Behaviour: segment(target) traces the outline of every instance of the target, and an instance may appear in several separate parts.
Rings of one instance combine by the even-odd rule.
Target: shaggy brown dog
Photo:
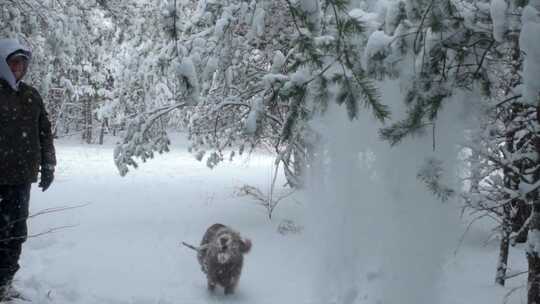
[[[217,285],[223,286],[225,294],[232,294],[239,280],[243,265],[243,255],[249,252],[251,248],[251,241],[240,237],[239,233],[224,225],[220,224],[213,224],[206,232],[198,249],[198,253],[197,257],[203,271],[207,277],[208,290],[213,291]]]

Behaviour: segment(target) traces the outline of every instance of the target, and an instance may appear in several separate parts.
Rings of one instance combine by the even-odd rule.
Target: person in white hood
[[[19,85],[21,80],[26,73],[26,70],[32,54],[31,50],[27,47],[21,44],[15,39],[0,39],[0,58],[4,59],[0,61],[0,78],[4,79],[11,86],[13,90],[18,91]],[[7,60],[11,55],[13,60],[12,64],[8,64]],[[19,65],[18,63],[22,63],[24,58],[25,65]],[[17,70],[13,72],[12,67],[16,68]],[[16,56],[12,55],[19,54]]]
[[[22,245],[27,237],[27,229],[26,222],[28,215],[30,192],[31,184],[37,181],[38,173],[41,172],[40,187],[45,191],[51,184],[54,178],[54,170],[56,163],[51,126],[41,97],[37,90],[22,81],[27,71],[32,55],[31,50],[14,39],[0,39],[0,302],[16,295],[11,284],[15,274],[19,268],[18,260],[22,249]]]

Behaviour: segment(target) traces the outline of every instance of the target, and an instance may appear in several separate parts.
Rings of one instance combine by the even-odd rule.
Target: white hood
[[[25,46],[20,43],[15,39],[0,39],[0,78],[6,80],[12,88],[18,92],[19,82],[17,82],[6,61],[7,57],[14,52],[20,50],[26,51],[31,58],[31,51],[29,47]]]

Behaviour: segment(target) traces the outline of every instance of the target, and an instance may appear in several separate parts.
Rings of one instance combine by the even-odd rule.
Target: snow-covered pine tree
[[[108,57],[102,55],[109,44],[112,32],[105,17],[94,1],[64,1],[60,3],[56,1],[5,1],[0,1],[1,16],[0,23],[0,34],[4,37],[14,37],[29,44],[33,50],[34,60],[28,76],[32,84],[38,87],[51,115],[54,131],[57,136],[79,132],[90,141],[92,137],[90,132],[96,123],[95,109],[104,101],[104,88],[107,81],[105,75]]]
[[[421,134],[426,131],[426,127],[434,125],[439,111],[446,101],[460,90],[470,91],[479,88],[483,89],[483,95],[490,95],[491,85],[487,53],[493,50],[495,41],[492,37],[491,29],[482,27],[477,17],[486,3],[481,1],[456,3],[449,0],[424,1],[408,0],[406,1],[397,1],[387,14],[386,30],[373,33],[370,39],[366,53],[369,69],[373,74],[386,76],[394,78],[398,76],[404,77],[404,70],[409,69],[407,76],[412,78],[406,85],[404,92],[405,101],[409,108],[407,118],[381,130],[381,136],[393,144],[397,144],[407,135]],[[407,67],[399,73],[396,69],[403,61]]]
[[[186,106],[191,95],[191,86],[181,74],[181,70],[190,68],[182,58],[184,51],[177,35],[181,27],[179,15],[182,11],[176,1],[166,1],[159,3],[149,3],[145,1],[140,1],[131,6],[129,10],[123,10],[110,6],[118,21],[127,20],[127,25],[120,24],[118,34],[119,49],[113,63],[113,73],[116,84],[114,102],[108,112],[115,116],[114,120],[125,128],[122,140],[117,144],[114,154],[115,162],[122,176],[128,172],[128,166],[137,167],[136,157],[144,161],[154,157],[155,152],[162,153],[168,151],[170,142],[166,132],[171,120],[171,112]]]
[[[407,118],[381,130],[381,135],[392,144],[398,144],[405,136],[422,134],[428,126],[434,128],[439,110],[458,93],[467,91],[471,102],[484,108],[484,130],[470,130],[471,161],[474,175],[471,193],[463,194],[465,201],[478,210],[494,214],[501,220],[501,258],[498,265],[497,282],[504,285],[510,231],[525,231],[527,225],[535,216],[534,207],[530,219],[526,219],[529,208],[524,202],[535,203],[537,199],[538,178],[532,173],[537,172],[536,141],[538,130],[536,126],[538,83],[530,80],[539,75],[532,72],[538,63],[537,47],[530,31],[523,39],[526,28],[538,30],[538,2],[532,0],[524,10],[527,1],[500,0],[486,1],[420,1],[409,0],[395,2],[394,8],[390,9],[384,31],[374,33],[368,43],[369,70],[373,75],[389,77],[404,77],[404,70],[395,70],[396,65],[403,64],[412,71],[412,79],[407,86],[405,101],[410,109]],[[538,283],[536,274],[539,270],[536,249],[528,251],[529,265],[529,303],[537,303]],[[534,234],[529,227],[529,248],[536,248],[535,241],[530,238]],[[527,62],[523,63],[522,53],[527,54]],[[523,10],[523,24],[518,21]],[[522,79],[521,74],[528,75]]]
[[[225,158],[225,151],[239,147],[238,152],[259,147],[269,148],[277,154],[277,164],[283,164],[289,185],[300,186],[303,169],[309,162],[310,146],[316,136],[307,123],[315,113],[323,111],[330,100],[346,105],[350,118],[355,118],[361,104],[370,107],[377,119],[384,120],[389,114],[385,106],[381,104],[376,90],[363,69],[360,59],[365,39],[364,28],[361,22],[351,15],[349,1],[340,0],[328,1],[281,1],[232,1],[222,2],[188,1],[178,5],[186,15],[178,27],[179,33],[181,65],[177,76],[185,83],[183,101],[189,106],[183,107],[189,130],[193,151],[201,160],[206,152],[210,151],[207,161],[208,166],[213,167]],[[125,158],[118,158],[117,164],[123,173],[127,172],[125,164],[134,165],[131,151],[141,150],[141,144],[132,144],[129,130],[122,146],[123,155],[131,155]]]

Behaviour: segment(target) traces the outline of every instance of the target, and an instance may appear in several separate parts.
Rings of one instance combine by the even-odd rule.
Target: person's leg
[[[8,287],[19,267],[18,261],[21,253],[22,245],[27,237],[27,226],[26,221],[28,217],[30,192],[30,184],[22,185],[0,185],[0,286],[4,287]]]

